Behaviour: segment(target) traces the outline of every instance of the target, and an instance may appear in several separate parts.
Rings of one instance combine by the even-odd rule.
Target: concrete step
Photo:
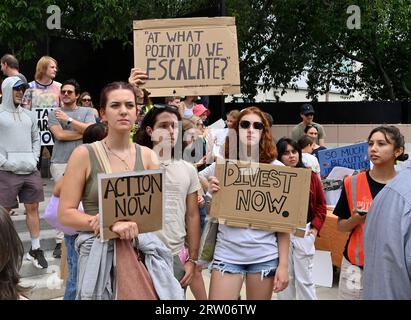
[[[19,272],[21,277],[23,278],[42,275],[49,273],[50,273],[50,270],[56,270],[56,266],[59,270],[60,266],[60,263],[61,259],[57,259],[52,256],[52,250],[48,251],[45,251],[44,254],[49,266],[47,269],[41,269],[37,268],[33,265],[32,261],[27,260],[26,257],[27,253],[25,253],[22,265]]]
[[[22,214],[20,214],[18,215],[12,216],[12,220],[16,230],[19,233],[23,232],[27,232],[28,230],[26,223],[26,215]],[[42,230],[46,230],[53,229],[53,227],[48,224],[41,216],[40,218],[40,229]]]
[[[52,250],[54,249],[56,245],[56,241],[55,240],[56,234],[55,230],[51,229],[47,230],[41,230],[40,233],[40,245],[42,250],[45,251]],[[19,235],[24,247],[24,251],[27,252],[30,250],[31,244],[31,240],[30,233],[28,232],[20,232]]]
[[[33,300],[46,300],[55,299],[64,296],[64,289],[63,280],[59,276],[59,268],[52,268],[48,268],[49,273],[46,274],[23,278],[20,281],[20,285],[25,288],[27,288],[27,290],[24,294],[28,299]]]

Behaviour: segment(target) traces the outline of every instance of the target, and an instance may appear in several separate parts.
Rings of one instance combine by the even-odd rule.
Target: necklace
[[[131,170],[129,166],[126,161],[126,159],[129,155],[129,152],[128,153],[126,157],[124,159],[122,158],[118,155],[112,151],[106,143],[106,141],[104,141],[104,144],[108,151],[118,158],[124,165],[126,170],[128,171],[132,171]],[[128,147],[128,152],[129,150],[129,149]]]

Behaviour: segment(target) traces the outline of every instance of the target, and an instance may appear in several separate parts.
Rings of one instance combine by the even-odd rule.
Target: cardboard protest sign
[[[134,37],[134,54],[135,66],[147,71],[148,77],[145,87],[153,97],[160,96],[213,95],[224,95],[240,93],[240,79],[236,28],[234,17],[220,17],[210,18],[197,18],[162,19],[133,21]]]
[[[221,189],[213,195],[210,215],[224,221],[227,225],[241,227],[250,227],[263,230],[294,233],[298,227],[305,229],[308,209],[311,174],[311,169],[295,168],[265,164],[248,163],[231,160],[225,160],[216,164],[216,176],[220,183]]]
[[[326,177],[331,171],[336,166],[349,168],[355,170],[370,169],[370,163],[368,155],[368,145],[367,141],[362,143],[359,143],[331,149],[325,149],[318,152],[319,161],[320,165],[320,173],[322,177]]]
[[[164,176],[164,170],[146,170],[144,171],[123,173],[107,174],[98,174],[98,186],[100,221],[100,234],[102,241],[104,241],[118,237],[118,235],[108,229],[117,221],[124,220],[136,221],[140,233],[156,231],[162,229],[163,221],[164,200],[163,196]]]
[[[48,123],[48,117],[50,113],[55,109],[52,108],[34,108],[34,112],[35,112],[37,118],[38,128],[39,128],[40,140],[42,146],[54,145],[54,138],[51,132],[47,129]]]

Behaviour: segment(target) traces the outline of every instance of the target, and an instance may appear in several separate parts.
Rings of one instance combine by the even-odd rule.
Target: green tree
[[[295,88],[294,82],[302,75],[306,75],[308,79],[309,92],[308,96],[315,99],[320,94],[326,93],[332,85],[338,88],[342,93],[349,94],[356,90],[364,94],[366,98],[378,100],[398,100],[411,98],[411,3],[407,0],[359,0],[354,2],[360,10],[359,29],[347,28],[347,21],[354,16],[352,12],[347,13],[347,9],[353,1],[309,0],[228,0],[228,14],[236,16],[237,21],[240,56],[240,70],[242,78],[242,92],[251,97],[255,95],[257,81],[262,80],[262,89],[267,90],[272,87]]]
[[[205,6],[208,1],[200,0],[152,0],[148,1],[122,0],[42,0],[32,1],[10,0],[1,0],[0,5],[0,44],[8,48],[21,60],[32,58],[37,54],[37,43],[44,40],[49,36],[66,37],[90,41],[94,47],[99,47],[104,40],[117,39],[127,45],[132,45],[132,20],[167,18],[172,18],[188,14]],[[57,5],[61,11],[61,30],[48,30],[46,21],[51,16],[46,11],[49,5]]]

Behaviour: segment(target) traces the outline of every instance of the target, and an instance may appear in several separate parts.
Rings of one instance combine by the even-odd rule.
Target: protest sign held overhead
[[[144,171],[114,174],[98,174],[98,184],[100,223],[100,234],[102,241],[104,241],[118,237],[118,235],[109,229],[116,221],[127,220],[134,221],[138,224],[139,233],[143,233],[161,230],[163,223],[163,206],[164,202],[163,195],[163,184],[164,170],[146,170]]]
[[[36,115],[38,127],[39,128],[40,140],[42,146],[54,145],[54,138],[51,132],[47,129],[48,123],[48,116],[53,112],[54,108],[35,108],[34,111]]]
[[[209,18],[198,18],[161,19],[134,21],[133,25],[134,33],[134,51],[135,67],[146,70],[148,77],[145,87],[153,96],[224,95],[240,93],[240,79],[236,28],[234,17],[221,17]]]
[[[305,228],[306,224],[309,196],[311,173],[309,169],[278,166],[267,164],[244,162],[229,160],[225,160],[217,163],[216,168],[216,176],[220,183],[221,190],[214,194],[210,211],[210,215],[225,221],[226,225],[241,227],[250,227],[263,230],[293,233],[299,228]]]
[[[368,155],[368,145],[367,141],[362,143],[359,143],[336,148],[332,149],[327,149],[319,151],[318,153],[320,168],[320,173],[322,177],[326,177],[331,171],[334,167],[342,167],[349,168],[355,170],[370,169],[370,161]]]

